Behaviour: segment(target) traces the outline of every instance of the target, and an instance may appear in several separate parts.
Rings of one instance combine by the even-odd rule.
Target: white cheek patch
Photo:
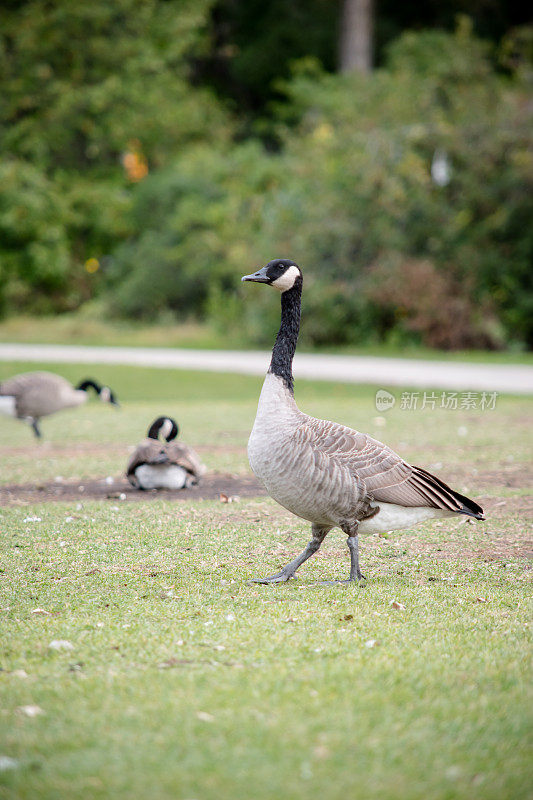
[[[102,402],[110,402],[111,394],[110,389],[107,387],[103,387],[100,392],[100,398]]]
[[[301,274],[297,266],[290,266],[282,275],[270,284],[282,292],[289,290],[294,286],[296,280]]]
[[[161,426],[160,430],[160,434],[165,440],[169,437],[173,429],[173,425],[171,421],[167,417]]]

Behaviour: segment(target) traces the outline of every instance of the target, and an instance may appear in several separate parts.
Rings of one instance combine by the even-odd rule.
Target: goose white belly
[[[16,417],[16,398],[13,396],[7,395],[5,396],[0,396],[0,413],[10,416]]]
[[[164,489],[177,490],[185,487],[189,473],[183,468],[177,465],[156,465],[142,464],[135,469],[135,476],[140,487],[144,489]]]
[[[380,511],[374,516],[359,522],[358,532],[364,534],[381,533],[394,530],[398,530],[411,527],[419,523],[430,519],[454,516],[456,512],[446,510],[427,507],[406,507],[394,504],[386,503],[374,503],[370,503],[374,507],[379,506]]]
[[[71,408],[80,406],[87,402],[88,398],[87,392],[83,390],[79,390],[69,386],[62,386],[58,399],[58,408]],[[52,413],[54,412],[47,411],[47,413]]]

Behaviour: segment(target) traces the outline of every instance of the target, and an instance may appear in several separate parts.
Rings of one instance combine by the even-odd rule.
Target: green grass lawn
[[[322,580],[347,576],[350,562],[342,533],[333,530],[320,553],[302,567],[299,580],[279,586],[248,585],[249,579],[272,573],[302,549],[308,538],[308,526],[263,496],[225,505],[216,500],[91,501],[13,505],[0,509],[2,653],[0,679],[0,796],[15,800],[91,798],[189,800],[260,800],[272,797],[379,800],[521,799],[531,797],[530,589],[527,553],[527,493],[530,477],[529,398],[499,398],[495,412],[375,410],[372,388],[298,381],[295,393],[302,409],[368,431],[479,500],[488,511],[488,522],[438,521],[384,536],[368,536],[361,541],[361,559],[367,586],[321,585]],[[90,374],[112,385],[123,405],[119,411],[96,402],[42,421],[45,442],[35,443],[28,427],[0,416],[0,481],[5,485],[121,475],[129,452],[155,416],[165,412],[179,419],[184,440],[197,447],[209,469],[247,474],[245,447],[261,382],[258,378],[123,367],[53,366],[73,381]],[[0,379],[35,365],[0,364]],[[49,647],[56,640],[69,642],[69,650]],[[27,706],[41,709],[34,717],[24,712]]]

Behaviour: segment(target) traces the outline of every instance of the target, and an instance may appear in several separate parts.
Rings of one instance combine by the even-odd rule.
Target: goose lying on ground
[[[127,469],[127,478],[135,488],[144,489],[176,489],[189,488],[198,483],[206,470],[193,449],[184,444],[173,441],[178,434],[178,426],[174,419],[167,417],[159,417],[152,424],[147,433],[147,437],[137,447],[131,457]],[[162,444],[159,440],[160,433],[166,443]]]
[[[260,397],[255,421],[248,444],[250,466],[274,500],[298,516],[312,522],[312,539],[303,553],[284,567],[280,573],[255,582],[262,583],[282,582],[294,577],[301,564],[317,551],[330,530],[338,525],[346,535],[351,559],[349,582],[364,578],[359,568],[358,534],[402,529],[432,518],[465,514],[476,519],[484,519],[482,508],[473,501],[461,495],[424,469],[410,465],[387,446],[367,435],[333,422],[312,418],[299,410],[294,400],[292,366],[299,331],[301,299],[303,280],[300,268],[291,260],[275,259],[254,274],[244,276],[241,280],[269,284],[281,292],[281,323]]]
[[[82,380],[75,389],[71,383],[61,376],[49,372],[37,371],[17,375],[0,383],[0,412],[12,416],[30,423],[36,437],[41,437],[39,423],[41,418],[71,407],[80,406],[88,400],[88,388],[93,389],[102,401],[118,406],[119,404],[109,387],[100,385],[92,379]]]

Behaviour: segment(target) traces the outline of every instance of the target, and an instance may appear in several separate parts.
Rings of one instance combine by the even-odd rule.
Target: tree
[[[224,142],[231,138],[232,126],[227,113],[206,88],[190,86],[189,57],[202,42],[202,29],[212,0],[50,0],[31,0],[4,5],[0,11],[0,69],[3,79],[0,101],[0,252],[0,308],[49,310],[75,307],[90,294],[86,261],[93,270],[128,232],[127,213],[133,186],[151,170],[162,166],[192,144],[204,141]],[[92,274],[91,285],[99,280],[98,274]]]
[[[341,28],[339,40],[339,67],[341,72],[349,72],[354,70],[364,74],[369,73],[372,67],[373,53],[373,0],[344,0],[342,12]]]

